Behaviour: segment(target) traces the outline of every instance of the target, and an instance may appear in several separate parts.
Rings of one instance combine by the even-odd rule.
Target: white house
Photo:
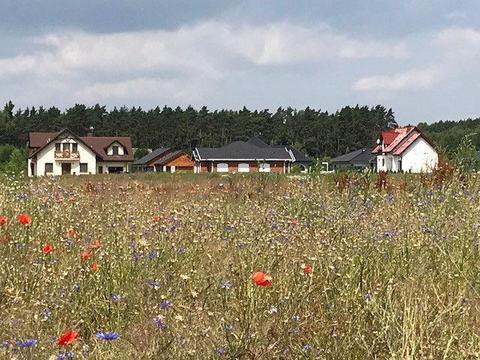
[[[28,151],[28,176],[56,175],[71,174],[78,175],[87,174],[128,172],[130,165],[133,161],[133,154],[132,145],[130,137],[100,137],[94,136],[78,137],[69,130],[65,129],[58,132],[33,132],[29,133]]]
[[[438,160],[438,154],[432,143],[420,130],[413,126],[408,126],[399,128],[386,130],[381,133],[381,137],[377,141],[377,145],[372,152],[377,158],[377,171],[404,172],[420,173],[421,172],[430,172],[437,166]]]

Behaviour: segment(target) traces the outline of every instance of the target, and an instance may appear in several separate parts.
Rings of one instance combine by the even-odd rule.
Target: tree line
[[[90,126],[96,136],[131,136],[135,148],[156,148],[162,146],[190,150],[197,146],[214,147],[223,145],[236,140],[245,140],[253,136],[260,136],[266,143],[291,145],[313,157],[334,156],[363,147],[372,147],[380,131],[395,122],[393,111],[380,105],[372,107],[362,106],[346,106],[334,113],[313,109],[309,107],[299,110],[291,108],[280,108],[273,112],[267,109],[261,111],[244,108],[240,110],[210,110],[204,107],[198,110],[191,107],[183,108],[158,107],[148,110],[137,107],[124,107],[107,110],[105,106],[97,105],[90,107],[78,104],[63,111],[55,107],[15,109],[14,103],[8,102],[0,114],[0,144],[8,144],[17,147],[25,147],[28,139],[28,133],[32,131],[56,131],[67,128],[82,137],[90,132]]]
[[[280,107],[276,111],[243,109],[239,110],[210,110],[205,107],[196,110],[192,107],[180,108],[173,108],[166,106],[145,110],[140,107],[123,107],[107,110],[106,106],[97,105],[89,106],[78,104],[63,111],[56,107],[44,108],[29,107],[18,110],[10,100],[0,112],[0,171],[9,162],[16,164],[20,163],[21,153],[26,147],[29,131],[56,131],[67,128],[80,136],[86,136],[92,129],[95,136],[131,136],[134,147],[141,149],[163,147],[171,147],[189,151],[198,146],[212,147],[221,146],[236,140],[246,140],[253,136],[259,136],[269,144],[280,144],[291,145],[314,158],[332,157],[361,148],[373,146],[381,130],[397,125],[393,111],[381,105],[371,107],[365,106],[346,106],[333,113],[308,107],[300,110],[289,107],[285,108]],[[480,149],[480,118],[455,121],[441,121],[431,124],[421,123],[417,126],[428,135],[439,148],[454,156],[467,137],[471,148]],[[16,148],[13,159],[9,159]]]

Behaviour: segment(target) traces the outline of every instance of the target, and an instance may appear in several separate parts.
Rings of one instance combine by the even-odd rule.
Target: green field
[[[426,176],[400,175],[389,179],[386,189],[377,189],[375,177],[359,174],[322,177],[162,175],[158,174],[26,179],[1,178],[0,213],[7,222],[0,226],[0,355],[8,359],[155,359],[472,359],[480,357],[480,255],[480,186],[476,177],[439,183]],[[260,270],[273,278],[270,288],[253,284],[251,275]],[[68,330],[78,331],[78,337],[68,346],[57,345],[59,336]],[[31,216],[31,223],[23,226],[16,218],[21,213]],[[307,275],[304,270],[309,264],[314,271]]]

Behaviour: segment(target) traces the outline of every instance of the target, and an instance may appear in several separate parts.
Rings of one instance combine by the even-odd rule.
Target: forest
[[[210,110],[205,107],[198,110],[191,107],[183,108],[158,107],[148,110],[137,107],[122,107],[109,110],[104,106],[97,105],[90,107],[78,104],[63,111],[55,107],[16,109],[13,103],[8,102],[0,114],[0,145],[7,144],[24,148],[28,139],[28,133],[32,131],[55,131],[68,128],[79,136],[83,136],[90,132],[90,126],[96,136],[131,136],[135,148],[154,148],[166,146],[189,150],[197,146],[220,146],[236,140],[247,139],[252,136],[259,136],[268,143],[292,145],[314,157],[333,156],[362,147],[368,147],[373,145],[380,130],[395,122],[393,111],[380,105],[370,108],[366,106],[345,107],[334,113],[310,108],[299,110],[291,108],[280,108],[273,112],[266,109],[261,111],[244,108],[240,110]]]
[[[139,107],[124,107],[109,109],[105,106],[99,105],[89,106],[78,104],[63,111],[56,107],[45,108],[28,107],[24,109],[17,108],[10,100],[0,112],[0,164],[8,161],[14,148],[25,149],[29,131],[55,131],[67,128],[82,137],[92,130],[95,136],[131,136],[135,148],[145,149],[165,146],[183,149],[189,151],[197,146],[220,146],[236,140],[245,140],[252,136],[259,136],[268,143],[292,145],[314,158],[323,158],[332,157],[364,147],[372,147],[382,129],[397,125],[393,110],[380,105],[371,107],[365,106],[346,106],[333,113],[308,107],[300,110],[289,107],[279,108],[275,111],[242,109],[238,110],[211,110],[206,107],[195,109],[191,107],[184,108],[158,107],[146,110]],[[441,148],[452,155],[455,151],[465,137],[478,149],[480,145],[480,118],[455,121],[441,121],[430,124],[422,122],[417,125]],[[18,151],[15,158],[20,159]]]

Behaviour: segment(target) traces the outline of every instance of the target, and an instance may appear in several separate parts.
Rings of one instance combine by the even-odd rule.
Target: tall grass
[[[6,358],[33,359],[68,358],[70,351],[76,359],[210,359],[221,358],[258,359],[405,359],[412,358],[454,359],[479,357],[480,281],[479,274],[480,188],[476,177],[439,183],[407,174],[388,178],[386,186],[375,187],[376,178],[357,175],[338,180],[333,177],[323,178],[177,176],[173,177],[134,176],[116,176],[3,180],[0,190],[0,215],[8,217],[8,223],[0,227],[0,352]],[[77,330],[79,338],[67,348],[59,348],[55,340],[67,329]],[[272,287],[257,286],[250,280],[254,271],[263,271],[272,277]],[[95,335],[100,331],[114,331],[120,337],[106,342]],[[22,212],[31,215],[32,223],[24,227],[14,218]],[[34,347],[20,347],[26,338],[39,341]],[[54,246],[54,252],[45,255],[41,250],[46,243]],[[314,273],[305,275],[302,264],[311,264]],[[80,253],[88,251],[91,257],[82,261]],[[100,249],[91,248],[95,240],[100,240]],[[94,262],[99,266],[95,272],[91,267]]]

